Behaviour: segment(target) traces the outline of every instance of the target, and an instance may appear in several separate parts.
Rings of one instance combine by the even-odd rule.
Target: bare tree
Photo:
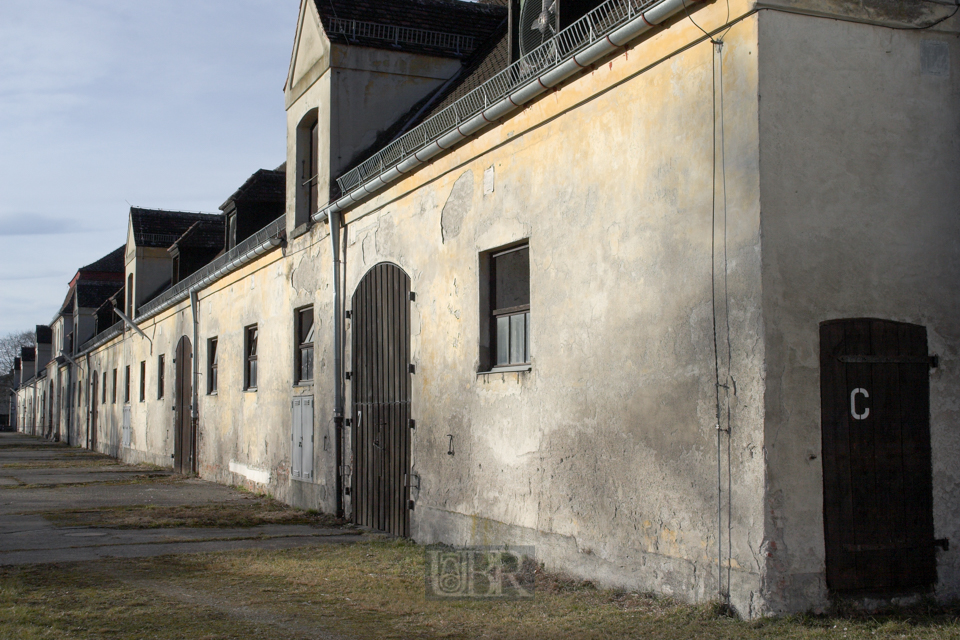
[[[0,374],[8,374],[12,369],[14,365],[14,359],[20,356],[21,352],[21,347],[28,346],[33,346],[35,343],[35,335],[33,331],[25,331],[21,332],[12,332],[0,338]]]

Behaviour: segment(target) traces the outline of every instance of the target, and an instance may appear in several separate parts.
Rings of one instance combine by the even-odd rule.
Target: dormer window
[[[131,318],[133,317],[134,300],[133,293],[133,274],[129,274],[127,279],[126,294],[126,315]]]
[[[237,231],[237,215],[235,211],[227,216],[227,250],[233,249],[236,245]]]
[[[320,203],[320,170],[319,127],[318,112],[315,108],[303,118],[297,128],[297,156],[296,175],[297,185],[296,222],[297,226],[307,223],[312,215],[318,210]]]
[[[319,165],[318,122],[314,122],[310,132],[309,145],[308,168],[306,175],[306,182],[308,186],[309,194],[309,213],[311,216],[317,211],[319,202],[319,192],[318,179]]]

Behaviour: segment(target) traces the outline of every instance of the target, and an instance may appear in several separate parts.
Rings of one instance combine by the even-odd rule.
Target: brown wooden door
[[[354,464],[352,486],[353,522],[400,536],[409,536],[409,489],[407,480],[410,468],[410,279],[397,265],[382,263],[373,267],[362,279],[352,298],[352,448]]]
[[[195,473],[197,469],[196,450],[196,436],[192,414],[192,380],[193,370],[191,341],[184,335],[178,342],[175,359],[175,436],[174,469],[179,473],[187,474]]]
[[[822,443],[824,484],[824,517],[827,585],[832,591],[892,593],[925,589],[936,582],[932,504],[932,473],[929,422],[929,362],[925,327],[875,319],[829,321],[820,326],[821,354]]]
[[[100,400],[98,392],[98,386],[99,378],[97,372],[93,372],[91,384],[90,407],[90,428],[88,440],[90,449],[96,451],[97,441],[97,434],[98,408]]]

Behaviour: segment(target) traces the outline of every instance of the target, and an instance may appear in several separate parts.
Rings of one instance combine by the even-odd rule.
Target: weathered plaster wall
[[[771,12],[760,13],[760,157],[763,245],[763,308],[767,362],[765,453],[768,474],[767,531],[763,552],[770,557],[764,589],[774,611],[796,611],[825,605],[819,374],[819,322],[836,318],[877,317],[927,326],[930,352],[941,355],[940,368],[931,371],[931,425],[936,536],[960,538],[960,482],[956,462],[960,454],[957,349],[960,344],[960,215],[960,129],[960,51],[955,30],[908,31]],[[954,550],[938,553],[939,596],[956,597],[960,588],[960,557]],[[925,42],[950,50],[946,73],[932,73],[921,64]]]
[[[306,223],[310,215],[305,202],[303,182],[310,177],[305,175],[303,169],[303,161],[306,157],[304,150],[309,143],[309,128],[301,125],[312,118],[311,110],[317,110],[316,116],[319,120],[318,135],[320,149],[329,149],[331,132],[330,125],[330,111],[331,75],[327,67],[324,72],[315,82],[305,89],[301,98],[287,108],[286,194],[287,228],[288,237],[294,235],[294,229]],[[319,199],[321,204],[326,202],[329,191],[331,178],[328,153],[320,153],[319,158],[318,177]],[[298,146],[301,150],[298,154]]]
[[[331,314],[329,285],[321,283],[318,274],[329,261],[325,244],[313,234],[302,236],[296,249],[276,249],[200,292],[197,388],[199,392],[198,471],[201,478],[267,492],[298,507],[335,510],[332,415],[329,390],[315,400],[315,478],[302,481],[290,479],[291,405],[293,395],[314,395],[312,382],[293,386],[294,309],[315,303],[318,308],[315,377],[329,376],[327,364],[332,359],[323,333]],[[175,443],[176,346],[183,335],[193,342],[193,316],[188,300],[139,324],[153,344],[129,330],[92,353],[84,370],[107,374],[106,403],[98,390],[98,449],[128,461],[172,466]],[[243,390],[244,328],[259,325],[257,390]],[[131,366],[131,447],[122,447],[123,395],[124,367]],[[218,338],[218,386],[216,394],[208,394],[208,339]],[[158,399],[157,374],[159,354],[165,354],[164,398]],[[144,402],[139,401],[140,361],[146,361],[146,394]],[[113,402],[112,375],[116,368],[118,380],[117,399]]]
[[[670,593],[691,601],[715,598],[717,588],[717,446],[711,282],[711,240],[723,230],[712,225],[713,48],[706,42],[676,54],[701,33],[688,21],[680,21],[437,161],[346,215],[346,302],[364,273],[379,261],[394,261],[411,276],[413,289],[414,418],[413,469],[421,477],[411,528],[417,541],[460,544],[535,543],[545,564],[605,583]],[[724,506],[727,472],[733,473],[732,602],[747,616],[761,611],[758,549],[763,535],[762,493],[763,347],[760,319],[760,284],[756,18],[748,18],[732,28],[723,51],[727,112],[728,288],[732,362],[721,352],[722,383],[737,384],[729,402],[733,428],[729,468],[724,437],[722,459]],[[479,252],[529,238],[533,367],[530,373],[478,375]],[[727,8],[712,6],[698,13],[698,23],[721,23]],[[495,171],[494,192],[484,192],[484,172]],[[448,434],[453,434],[455,455],[448,456]],[[724,562],[728,556],[724,514]]]
[[[333,177],[363,160],[358,154],[371,146],[381,131],[394,123],[398,117],[460,70],[460,60],[339,44],[333,44],[331,54],[331,108],[330,170]]]

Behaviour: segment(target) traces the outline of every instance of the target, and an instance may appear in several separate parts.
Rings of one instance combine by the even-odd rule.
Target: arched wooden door
[[[410,507],[408,479],[410,468],[410,278],[397,265],[382,263],[375,266],[363,277],[352,298],[352,409],[351,424],[353,463],[352,496],[353,522],[400,536],[409,536]]]
[[[192,416],[192,395],[193,357],[191,341],[184,335],[178,342],[175,357],[175,435],[174,468],[178,473],[187,474],[196,473],[197,469],[196,442],[196,431]]]
[[[929,423],[929,359],[925,327],[878,319],[849,319],[822,323],[820,332],[824,522],[827,587],[836,592],[896,593],[928,589],[937,581],[933,519],[931,441]]]
[[[91,389],[89,401],[90,403],[90,415],[88,441],[90,449],[96,451],[97,444],[98,416],[99,399],[98,388],[99,377],[97,372],[93,372],[91,383]]]

